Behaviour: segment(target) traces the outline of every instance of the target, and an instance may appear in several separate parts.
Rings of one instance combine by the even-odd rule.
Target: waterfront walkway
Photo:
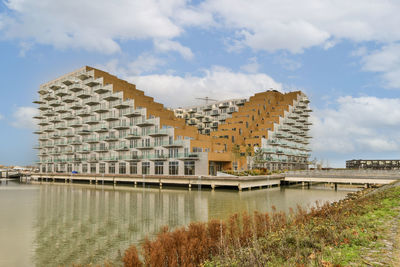
[[[32,180],[40,182],[62,182],[66,183],[81,182],[92,184],[121,184],[146,185],[146,184],[159,186],[160,188],[164,185],[172,185],[185,186],[189,188],[193,186],[199,186],[208,187],[214,189],[218,187],[231,188],[235,188],[239,190],[257,188],[264,188],[286,184],[301,183],[308,186],[317,183],[328,183],[333,184],[336,189],[338,184],[361,185],[367,187],[374,185],[388,184],[396,181],[400,181],[400,171],[373,171],[351,170],[330,170],[328,171],[306,171],[288,172],[281,174],[253,176],[175,176],[143,175],[128,175],[106,174],[102,175],[96,174],[76,174],[54,173],[38,173],[30,175]]]

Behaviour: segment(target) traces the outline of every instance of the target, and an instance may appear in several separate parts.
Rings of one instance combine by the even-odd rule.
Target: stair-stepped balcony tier
[[[107,136],[102,140],[108,142],[113,142],[118,140],[118,137],[114,135],[109,135],[111,136]]]
[[[147,120],[143,120],[137,123],[136,122],[136,126],[142,127],[153,126],[155,122],[153,120],[149,119]]]
[[[92,128],[92,131],[99,133],[106,132],[110,131],[108,130],[110,129],[106,126],[100,126]]]
[[[91,106],[100,104],[100,99],[97,97],[93,97],[86,99],[84,102],[85,105]]]
[[[90,98],[91,96],[91,94],[89,90],[83,90],[79,92],[79,94],[78,92],[76,96],[79,98],[84,99]]]
[[[117,146],[113,149],[116,151],[128,151],[129,149],[128,145],[124,145],[122,146]]]
[[[76,113],[77,116],[82,117],[87,117],[91,115],[91,112],[88,111],[90,110],[84,109],[79,111]]]
[[[111,127],[114,129],[118,130],[129,129],[130,127],[128,122],[119,122],[115,124]]]
[[[66,108],[62,106],[63,107],[59,107],[55,108],[55,112],[60,113],[60,114],[69,112],[69,109]],[[54,110],[53,113],[54,115]]]
[[[46,111],[42,114],[47,117],[55,116],[56,115],[54,110],[52,109],[50,109]]]
[[[116,102],[118,103],[113,103],[113,106],[112,107],[117,109],[121,109],[128,108],[133,105],[132,104],[131,102],[125,102],[121,100],[121,101]]]
[[[124,138],[129,140],[132,139],[140,139],[141,137],[142,136],[137,133],[130,133]]]
[[[154,130],[147,133],[147,135],[154,137],[167,136],[169,135],[169,130],[167,129],[156,129],[158,130]]]
[[[32,103],[36,104],[41,104],[39,105],[44,104],[46,103],[46,102],[42,100],[36,100],[32,102]]]
[[[71,84],[73,85],[68,86],[67,90],[72,92],[76,93],[80,92],[84,90],[82,84],[78,83],[74,83],[76,84]]]
[[[61,115],[61,119],[66,120],[72,120],[76,118],[76,115],[70,112],[66,113],[68,112],[65,113]]]
[[[93,110],[94,112],[99,113],[104,113],[109,112],[109,111],[108,107],[104,105],[99,105],[101,106],[96,106]]]
[[[47,94],[46,97],[45,95],[43,99],[49,101],[54,100],[57,98],[55,96],[51,94]]]
[[[86,124],[91,125],[95,125],[99,123],[100,121],[96,118],[87,118],[89,119],[85,119],[84,122]]]
[[[94,92],[101,95],[102,94],[110,92],[112,92],[112,89],[111,88],[107,88],[107,86],[103,86],[99,85],[100,86],[97,86],[93,88],[93,92]]]
[[[62,82],[64,85],[69,86],[75,83],[75,80],[74,80],[70,78],[65,78]]]
[[[32,118],[37,119],[43,119],[46,117],[41,115],[37,115]]]
[[[67,89],[63,88],[64,89],[61,89],[55,92],[55,95],[59,97],[61,97],[65,96],[69,94]]]
[[[115,121],[120,119],[120,117],[115,114],[108,114],[102,119],[105,121]]]
[[[73,110],[79,110],[84,108],[83,105],[77,102],[73,104],[70,108]]]
[[[88,129],[82,129],[78,131],[77,134],[80,135],[88,135],[92,133],[92,131]]]
[[[144,109],[140,110],[140,109],[129,108],[131,109],[128,109],[128,110],[124,112],[123,116],[128,117],[139,117],[145,115],[144,113]]]
[[[175,140],[172,142],[164,142],[160,145],[163,147],[168,148],[179,147],[183,147],[184,145],[184,141],[182,140]]]
[[[101,78],[94,79],[93,77],[89,78],[84,81],[84,84],[90,87],[92,87],[100,85],[103,83],[103,79]]]
[[[110,93],[106,93],[102,95],[102,98],[105,100],[111,102],[109,101],[114,101],[122,98],[122,94],[121,93],[117,93],[109,92]]]

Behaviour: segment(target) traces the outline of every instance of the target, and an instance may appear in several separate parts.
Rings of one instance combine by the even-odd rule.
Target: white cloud
[[[197,3],[187,0],[146,0],[117,0],[113,1],[99,0],[95,2],[88,0],[55,1],[51,0],[8,0],[5,5],[10,9],[0,15],[0,28],[4,37],[33,41],[40,44],[47,44],[59,48],[81,48],[91,51],[95,50],[104,53],[114,53],[120,51],[120,42],[126,40],[149,39],[154,41],[155,47],[161,51],[177,51],[190,60],[193,56],[192,51],[175,40],[191,27],[197,27],[208,30],[221,29],[236,33],[230,41],[236,49],[247,46],[255,50],[264,50],[268,51],[285,50],[295,53],[300,53],[305,49],[316,46],[328,49],[344,38],[356,42],[374,41],[385,44],[400,40],[400,33],[397,29],[400,24],[400,2],[396,0],[355,0],[351,1],[345,0],[330,1],[310,0],[299,1],[287,0],[276,1],[272,0],[207,0]]]
[[[163,52],[173,51],[177,52],[183,56],[181,57],[183,57],[188,60],[192,59],[194,56],[190,48],[183,46],[179,43],[175,41],[167,40],[155,40],[154,43],[156,50]]]
[[[180,35],[183,31],[183,26],[187,24],[206,23],[208,15],[203,15],[189,6],[185,0],[173,0],[165,1],[149,0],[145,1],[135,0],[120,0],[113,1],[99,0],[95,2],[88,0],[77,0],[61,1],[43,0],[39,1],[33,0],[9,0],[5,3],[11,12],[3,13],[0,22],[3,28],[3,36],[7,38],[19,38],[25,40],[32,40],[40,44],[48,44],[60,49],[71,48],[81,48],[91,51],[95,50],[104,53],[114,53],[120,51],[119,41],[124,40],[147,39],[171,39]],[[175,44],[175,49],[180,50],[184,49]],[[193,19],[188,18],[189,14]]]
[[[311,133],[313,137],[312,142],[313,151],[318,154],[332,152],[341,154],[393,152],[398,151],[400,147],[400,137],[398,133],[400,130],[400,98],[392,99],[387,98],[365,97],[354,98],[349,96],[347,97],[342,97],[337,100],[337,108],[333,109],[314,110],[312,118],[313,125]]]
[[[209,70],[204,70],[202,75],[198,76],[187,75],[181,76],[171,74],[157,75],[158,74],[138,76],[132,75],[125,78],[136,85],[139,90],[144,90],[146,95],[153,96],[157,96],[155,100],[167,106],[176,107],[203,104],[194,98],[207,96],[214,99],[239,98],[252,95],[257,92],[268,90],[271,88],[282,91],[282,85],[274,80],[266,74],[259,73],[255,74],[250,74],[239,72],[234,72],[228,69],[220,67],[214,67]]]
[[[241,70],[242,70],[249,73],[257,73],[260,67],[260,65],[257,61],[257,58],[255,57],[249,59],[249,63],[245,65],[241,66]]]
[[[397,43],[384,46],[380,49],[372,52],[368,54],[366,53],[362,56],[363,70],[372,72],[376,72],[381,73],[386,86],[393,88],[400,88],[400,44]]]
[[[4,119],[4,117],[1,113],[0,116],[0,120]]]
[[[13,127],[19,128],[34,129],[37,127],[37,123],[33,117],[34,116],[38,114],[38,110],[36,108],[32,107],[18,107],[16,111],[14,112],[13,117],[13,122],[11,123]]]
[[[233,40],[234,47],[239,47],[243,44],[257,50],[265,50],[269,51],[286,50],[297,53],[314,46],[322,46],[326,50],[342,39],[347,39],[355,42],[374,41],[386,43],[400,40],[400,32],[396,30],[400,24],[400,18],[398,14],[400,10],[400,2],[396,0],[389,0],[385,1],[377,0],[366,1],[362,0],[355,0],[351,1],[345,0],[330,1],[310,0],[301,1],[283,0],[278,1],[270,0],[256,0],[252,1],[240,0],[207,0],[203,5],[204,9],[212,13],[217,21],[225,27],[236,30],[239,37]]]

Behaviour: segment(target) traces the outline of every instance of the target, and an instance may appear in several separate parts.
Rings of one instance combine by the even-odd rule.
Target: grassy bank
[[[276,266],[320,266],[377,265],[381,264],[388,265],[392,264],[390,256],[390,242],[399,221],[400,195],[400,187],[391,186],[373,193],[369,190],[350,194],[348,198],[339,202],[317,206],[308,212],[299,207],[288,214],[281,212],[245,214],[240,215],[236,214],[226,221],[220,221],[214,220],[207,223],[193,223],[188,226],[171,231],[165,228],[160,232],[155,240],[146,240],[139,250],[134,246],[130,247],[125,253],[123,260],[125,266]]]

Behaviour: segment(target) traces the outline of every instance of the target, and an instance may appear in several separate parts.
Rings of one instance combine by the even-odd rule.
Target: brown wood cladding
[[[220,124],[217,131],[211,132],[210,136],[198,133],[197,127],[186,125],[185,119],[175,117],[174,112],[165,108],[162,104],[155,102],[153,98],[145,95],[143,91],[137,89],[135,85],[120,79],[106,72],[90,67],[86,67],[87,71],[94,70],[94,77],[98,78],[102,77],[104,84],[112,84],[114,92],[122,91],[124,100],[129,99],[134,99],[135,108],[142,107],[147,109],[147,116],[152,115],[160,118],[160,127],[165,126],[171,126],[175,128],[175,139],[179,136],[191,138],[191,150],[195,147],[206,149],[213,153],[209,153],[209,161],[217,161],[226,162],[228,168],[231,167],[231,163],[233,159],[232,149],[235,144],[240,145],[240,152],[244,153],[247,147],[261,146],[261,138],[268,138],[268,130],[274,131],[274,123],[279,123],[279,117],[284,117],[284,112],[289,110],[289,105],[293,105],[294,99],[295,101],[302,92],[298,91],[284,94],[276,91],[269,91],[258,93],[253,96],[236,112],[232,113],[232,118],[227,118],[225,124]],[[246,157],[241,157],[238,161],[240,167],[246,167]]]

